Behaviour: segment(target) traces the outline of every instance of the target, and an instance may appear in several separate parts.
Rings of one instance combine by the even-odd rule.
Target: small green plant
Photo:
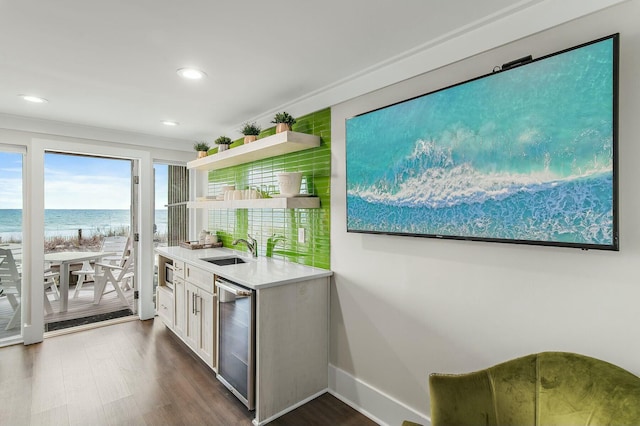
[[[228,145],[232,143],[232,141],[229,137],[225,136],[220,136],[215,140],[215,144],[222,145]]]
[[[283,123],[287,124],[291,126],[296,123],[296,120],[289,113],[285,112],[280,112],[282,113],[276,113],[272,122],[273,123],[277,124],[278,123]]]
[[[260,197],[265,199],[267,198],[271,198],[270,194],[269,196],[269,191],[265,188],[263,188],[255,187],[255,190],[259,193]]]
[[[242,125],[240,132],[240,133],[246,136],[258,136],[262,130],[261,127],[254,122],[247,122]]]
[[[207,151],[211,148],[210,147],[207,142],[201,141],[194,144],[194,150],[197,151]]]

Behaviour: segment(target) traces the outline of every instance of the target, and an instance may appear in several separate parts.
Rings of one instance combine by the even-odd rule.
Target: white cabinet
[[[161,320],[199,356],[212,368],[216,369],[216,360],[217,306],[215,302],[214,285],[214,275],[210,272],[204,270],[164,256],[160,256],[159,263],[163,272],[168,264],[173,271],[173,284],[167,282],[166,271],[161,274],[156,292],[156,307],[157,313]]]
[[[329,278],[319,278],[257,290],[256,329],[256,418],[253,424],[261,424],[288,411],[302,402],[324,393],[328,386]]]
[[[156,299],[157,313],[160,318],[168,325],[173,324],[174,318],[174,297],[173,293],[170,289],[165,286],[159,286],[156,290]]]
[[[185,281],[181,278],[175,278],[174,285],[174,299],[175,303],[174,320],[174,332],[180,336],[183,336],[185,332],[186,316],[187,311],[185,301]]]
[[[216,307],[214,303],[214,295],[205,291],[187,281],[185,288],[186,288],[186,300],[187,314],[186,329],[184,335],[185,342],[211,367],[215,368],[214,362],[215,356],[214,336],[216,330],[215,323],[216,317],[214,314]]]
[[[217,331],[216,323],[217,319],[213,282],[214,278],[212,273],[203,270],[186,264],[185,273],[185,300],[186,318],[183,336],[185,343],[212,368],[216,369],[215,360],[216,340],[215,336]]]
[[[274,286],[261,286],[256,289],[255,336],[255,387],[256,391],[254,424],[261,425],[289,411],[300,404],[325,392],[328,387],[329,303],[329,277],[324,275]],[[216,356],[218,340],[217,321],[218,317],[214,279],[214,273],[187,263],[182,263],[183,276],[174,279],[174,292],[158,289],[159,315],[186,344],[217,373]],[[286,264],[273,265],[273,275],[281,277]],[[180,270],[180,263],[173,260],[174,269]],[[185,255],[177,256],[189,260],[190,251]],[[171,305],[176,309],[171,314]],[[186,249],[174,249],[178,252]]]
[[[184,341],[194,350],[198,345],[200,329],[200,316],[198,316],[196,309],[197,305],[196,300],[198,289],[199,288],[190,283],[185,283],[186,307],[186,320],[184,336]]]

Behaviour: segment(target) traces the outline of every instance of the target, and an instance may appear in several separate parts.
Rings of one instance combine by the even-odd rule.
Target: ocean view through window
[[[97,235],[109,235],[123,232],[128,233],[129,223],[129,210],[105,209],[45,209],[45,239],[56,237],[69,238],[77,238],[78,230],[82,230],[83,237],[91,237]],[[0,209],[0,241],[9,242],[22,242],[22,209]],[[167,229],[166,209],[158,209],[155,214],[156,222],[156,235],[166,235]]]

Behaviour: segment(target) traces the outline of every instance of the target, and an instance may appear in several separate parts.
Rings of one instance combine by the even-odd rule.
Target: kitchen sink
[[[216,258],[200,259],[207,262],[212,263],[219,266],[234,265],[239,264],[246,263],[242,258],[235,256],[230,257]]]

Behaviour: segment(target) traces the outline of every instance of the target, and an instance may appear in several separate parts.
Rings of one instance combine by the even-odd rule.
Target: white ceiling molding
[[[275,112],[286,109],[295,116],[305,114],[346,101],[373,91],[459,61],[573,20],[625,2],[630,0],[547,0],[522,8],[531,1],[520,2],[508,9],[492,15],[481,21],[465,26],[454,32],[443,35],[438,39],[406,52],[319,90],[280,106],[251,119],[266,124]]]

